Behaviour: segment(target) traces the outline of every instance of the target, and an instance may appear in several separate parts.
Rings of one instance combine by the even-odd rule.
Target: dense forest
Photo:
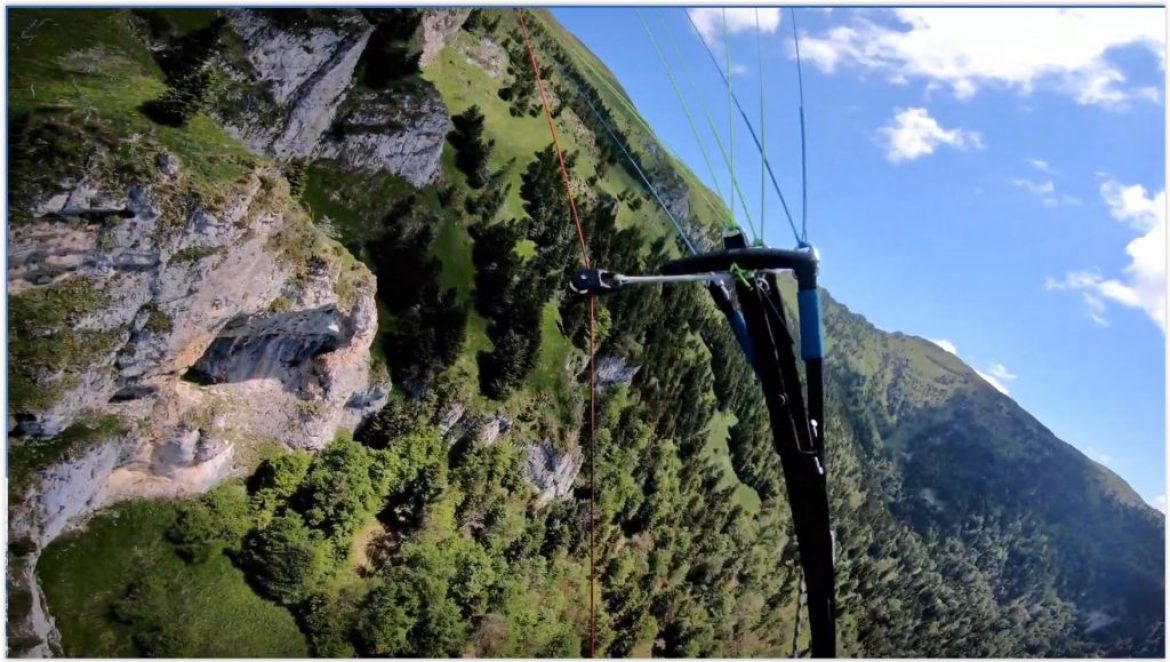
[[[438,175],[425,185],[323,154],[247,156],[276,166],[297,212],[374,274],[378,330],[367,360],[394,383],[384,407],[316,453],[291,438],[245,440],[254,450],[233,475],[201,496],[113,504],[47,546],[35,567],[65,655],[531,657],[627,656],[786,656],[807,651],[807,627],[800,627],[798,554],[767,414],[755,377],[722,317],[702,287],[647,287],[596,301],[596,361],[620,368],[598,382],[595,427],[590,431],[587,304],[564,287],[581,262],[581,248],[515,14],[509,10],[453,10],[455,27],[428,59],[426,26],[445,10],[252,10],[273,31],[310,34],[360,22],[368,32],[347,98],[375,104],[439,96],[445,111]],[[879,330],[826,295],[829,486],[836,544],[839,652],[868,657],[1162,656],[1164,645],[1163,519],[1108,470],[1084,458],[953,356],[920,339]],[[11,55],[12,88],[40,87],[9,116],[15,201],[47,185],[31,168],[72,166],[122,149],[129,134],[184,137],[169,144],[188,165],[216,172],[225,156],[197,146],[204,132],[234,142],[217,127],[241,112],[226,65],[244,57],[243,29],[214,10],[20,11],[11,13],[10,34],[25,34]],[[637,171],[668,190],[696,240],[712,244],[723,223],[711,193],[662,150],[610,73],[546,12],[527,14],[562,141],[588,255],[616,272],[649,272],[682,253],[681,245]],[[12,356],[37,335],[20,316],[37,301],[14,296]],[[129,79],[153,79],[154,91],[132,108],[112,99]],[[60,436],[26,446],[28,475],[49,464],[39,449],[63,445]],[[86,50],[96,49],[117,66],[69,67]],[[341,141],[362,116],[356,111],[329,130]],[[69,95],[72,80],[84,82],[89,108]],[[589,603],[596,596],[596,640],[591,643]],[[127,167],[109,182],[133,182],[139,174]],[[795,285],[783,279],[785,299],[794,304]],[[183,388],[209,388],[191,373]]]

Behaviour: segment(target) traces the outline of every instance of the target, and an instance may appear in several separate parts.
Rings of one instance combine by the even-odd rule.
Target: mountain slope
[[[1123,480],[1055,436],[1008,397],[999,393],[956,357],[923,339],[880,332],[856,315],[834,305],[827,312],[826,326],[832,358],[829,369],[843,402],[870,402],[859,418],[860,409],[844,408],[842,416],[877,433],[868,453],[888,459],[900,488],[887,502],[892,514],[928,539],[958,541],[989,581],[1000,604],[1052,592],[1073,609],[1089,649],[1100,645],[1111,655],[1134,654],[1135,647],[1151,655],[1159,651],[1163,613],[1164,517],[1146,504]],[[1006,555],[994,540],[1007,544]]]
[[[19,470],[10,510],[10,653],[84,655],[102,651],[172,656],[308,652],[322,656],[557,656],[602,655],[779,656],[807,647],[807,627],[796,640],[797,552],[759,390],[727,327],[700,287],[645,290],[599,300],[596,453],[588,441],[585,305],[563,293],[580,253],[514,13],[500,10],[303,10],[15,11],[11,14],[14,159],[9,243],[28,247],[9,266],[10,308],[38,313],[33,325],[14,312],[10,355],[36,350],[33,368],[9,375],[35,385],[9,407],[19,413],[8,460]],[[1163,519],[1115,476],[1058,439],[961,361],[920,338],[882,332],[826,295],[831,501],[836,532],[841,653],[852,656],[1161,655],[1163,645]],[[543,11],[528,13],[593,260],[617,270],[648,271],[680,252],[672,229],[601,122],[612,126],[695,238],[713,243],[726,213],[716,197],[662,148],[606,67]],[[52,288],[74,270],[138,303],[125,325],[110,330],[111,302]],[[108,356],[74,351],[66,362],[48,360],[89,331],[117,334]],[[98,388],[81,407],[52,387],[78,378]],[[230,637],[207,636],[230,626],[206,606],[212,594],[241,617]],[[596,545],[597,633],[589,641],[590,544]],[[221,300],[192,339],[189,301]],[[246,242],[267,232],[279,237],[252,254]],[[255,192],[240,214],[237,188]],[[245,275],[232,266],[257,254]],[[155,201],[138,212],[127,201]]]

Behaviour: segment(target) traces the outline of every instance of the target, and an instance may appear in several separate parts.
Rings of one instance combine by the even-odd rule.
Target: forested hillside
[[[590,445],[587,302],[566,292],[581,251],[527,54],[512,10],[21,10],[9,12],[9,478],[9,653],[78,656],[581,656],[590,654],[590,557],[596,558],[596,653],[607,656],[785,656],[808,649],[807,626],[799,629],[797,549],[762,397],[725,321],[702,287],[644,288],[597,300],[597,420]],[[1164,645],[1164,520],[1118,477],[1063,442],[957,358],[923,339],[879,330],[825,293],[830,498],[836,543],[839,652],[848,657],[1162,656]],[[545,11],[526,12],[592,260],[619,272],[648,272],[682,253],[677,235],[624,154],[630,153],[697,244],[714,245],[727,213],[716,196],[661,146],[610,72]]]

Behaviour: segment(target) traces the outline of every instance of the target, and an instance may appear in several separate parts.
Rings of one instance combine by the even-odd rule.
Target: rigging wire
[[[617,89],[609,80],[607,76],[598,71],[587,59],[579,61],[596,76],[596,80],[589,83],[591,85],[599,81],[629,113],[631,117],[639,125],[641,130],[650,138],[658,142],[660,146],[669,158],[679,164],[683,164],[682,159],[657,137],[657,135],[627,98],[625,92]],[[709,196],[700,195],[703,201],[712,212],[715,218],[722,218],[725,214],[717,208]],[[598,91],[598,97],[604,107],[600,91]],[[722,193],[719,191],[719,197],[722,202]],[[709,168],[713,176],[713,168]],[[606,123],[602,119],[603,126]],[[700,148],[704,144],[700,142]],[[631,163],[636,164],[631,159]]]
[[[807,245],[807,186],[805,126],[803,81],[799,39],[794,8],[789,7],[792,24],[796,61],[796,67],[798,75],[799,103],[800,132],[801,144],[801,183],[802,187],[801,224],[802,231],[801,242]],[[761,134],[763,130],[761,125]]]
[[[719,196],[724,197],[718,183],[718,178],[711,164],[707,154],[705,143],[696,125],[685,97],[675,78],[673,70],[660,47],[649,25],[644,18],[640,10],[635,10],[645,30],[666,73],[678,100],[684,111],[693,134],[698,143]],[[726,224],[729,229],[737,227],[734,217],[734,201],[733,192],[738,196],[748,218],[749,226],[754,234],[754,229],[750,225],[751,221],[746,202],[732,168],[731,187],[726,198],[728,209],[732,216]],[[730,167],[730,161],[716,130],[709,115],[704,114],[715,137],[717,145],[726,165]]]
[[[734,116],[732,112],[732,99],[733,91],[731,85],[731,67],[730,46],[728,35],[726,8],[722,8],[722,15],[723,30],[725,49],[725,60],[727,71],[725,78],[728,96],[729,155],[728,164],[730,177],[733,182],[737,181],[735,173],[734,159],[735,151]],[[752,222],[749,215],[748,222],[750,227]],[[732,206],[732,213],[734,221],[734,206]]]
[[[635,8],[636,13],[649,39],[665,69],[669,80],[682,107],[693,134],[698,142],[702,156],[710,174],[717,193],[722,198],[722,190],[711,163],[704,143],[701,137],[687,103],[678,86],[672,71],[669,67],[648,24],[642,15],[641,11]]]
[[[773,187],[780,199],[789,224],[798,243],[803,243],[800,234],[797,230],[792,215],[778,183],[768,159],[764,156],[763,161]],[[758,150],[763,154],[763,148],[751,122],[737,98],[732,91],[732,98]],[[707,42],[701,38],[699,38],[709,58],[720,76],[726,83],[726,77],[715,56]],[[687,12],[687,19],[698,34],[699,30],[690,16]]]
[[[590,476],[589,526],[589,602],[590,624],[590,657],[596,657],[595,541],[596,463],[596,392],[595,359],[596,329],[595,296],[591,295],[589,299],[589,359],[590,373],[589,398]],[[533,46],[531,42],[522,9],[516,8],[516,12],[524,41],[534,73],[545,114],[552,137],[572,215],[580,242],[584,264],[588,269],[590,261],[580,220],[572,192],[570,180],[551,113]]]
[[[760,135],[763,148],[761,155],[760,182],[760,202],[759,239],[762,242],[766,240],[765,234],[766,202],[765,174],[762,161],[766,158],[765,103],[764,72],[759,21],[759,8],[754,8],[755,18],[760,106]]]
[[[668,40],[676,58],[681,64],[680,70],[683,78],[691,95],[699,99],[699,105],[702,111],[704,118],[725,165],[730,161],[725,147],[707,106],[705,97],[698,93],[697,87],[694,83],[692,73],[675,40]],[[741,206],[745,206],[745,212],[750,219],[750,212],[746,208],[746,201],[739,187],[737,179],[732,181],[739,196]],[[754,228],[749,227],[754,239],[756,239]],[[729,206],[734,204],[729,197],[728,202]],[[664,32],[669,36],[669,29]]]
[[[752,223],[751,212],[737,178],[735,177],[731,159],[710,114],[704,105],[703,113],[705,119],[717,146],[724,165],[732,171],[731,187],[726,200],[728,212],[734,214],[735,199],[738,199],[748,222],[748,229],[755,239],[755,229]],[[689,107],[684,95],[677,85],[673,74],[673,70],[662,51],[657,47],[657,41],[649,27],[643,22],[662,64],[674,86],[676,95],[686,111]],[[695,86],[683,70],[683,77],[693,94],[701,99],[700,95],[695,94]],[[726,225],[728,229],[737,229],[738,225],[733,219],[729,219]],[[701,149],[705,149],[702,137],[696,131],[695,136]],[[679,58],[677,45],[673,44],[676,55]],[[717,182],[717,178],[712,170],[712,179]]]
[[[632,156],[621,143],[614,132],[587,95],[581,95],[613,142],[617,145],[638,174],[644,184],[649,190],[660,206],[667,217],[675,228],[691,254],[697,254],[695,247],[677,219],[667,206],[657,189],[644,173]]]

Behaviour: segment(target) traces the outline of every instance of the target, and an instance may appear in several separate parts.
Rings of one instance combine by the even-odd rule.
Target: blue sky
[[[808,237],[822,255],[822,283],[835,297],[879,326],[933,339],[956,353],[1060,436],[1121,475],[1149,502],[1165,508],[1165,264],[1164,9],[797,9],[804,77],[808,148]],[[754,9],[729,9],[726,37],[721,9],[690,10],[722,63],[730,55],[735,92],[758,126],[761,76],[755,44],[759,35],[763,62],[766,146],[783,191],[799,222],[800,176],[797,85],[790,13],[761,8],[758,31]],[[609,66],[659,137],[709,185],[713,183],[697,142],[634,8],[557,8],[553,14]],[[640,9],[678,76],[694,113],[701,129],[708,113],[728,145],[728,110],[725,90],[683,8]],[[735,124],[735,165],[750,211],[759,222],[760,161],[743,124]],[[795,242],[769,189],[764,233],[770,246],[791,247]],[[709,155],[719,164],[718,151],[709,133],[704,134]],[[727,168],[717,168],[718,186],[728,192]]]

